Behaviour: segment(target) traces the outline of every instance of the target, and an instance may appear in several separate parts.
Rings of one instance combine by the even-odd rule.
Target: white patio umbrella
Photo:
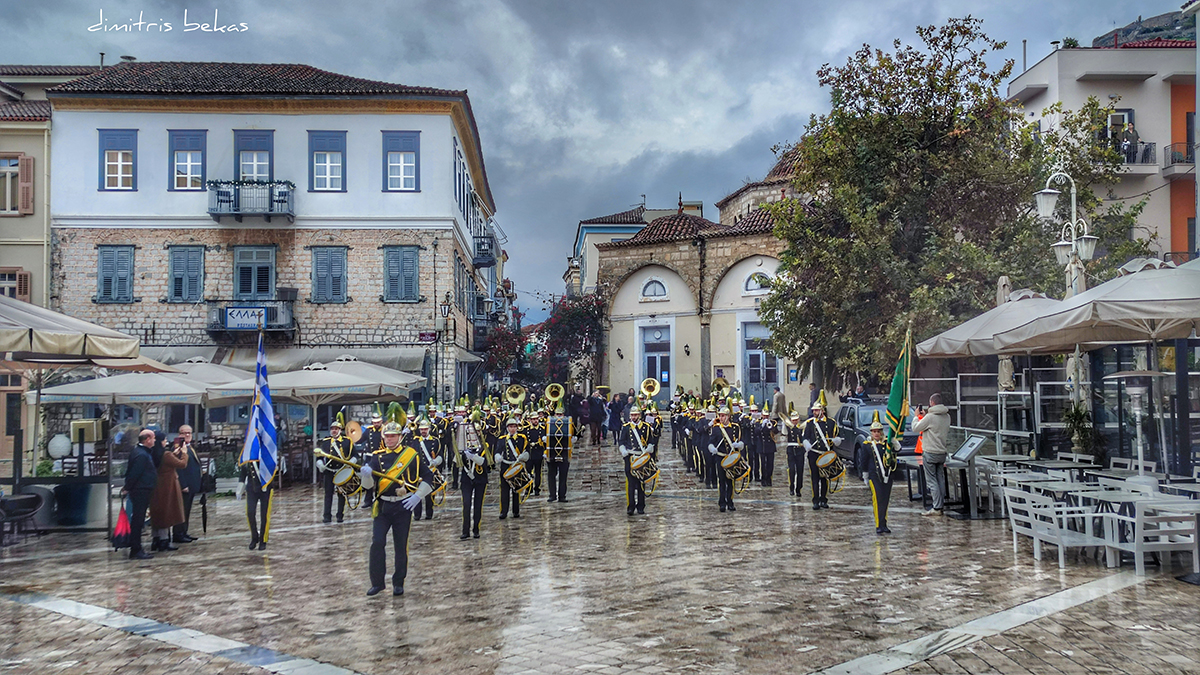
[[[240,381],[253,377],[253,372],[218,364],[214,364],[203,360],[188,360],[187,362],[176,364],[175,368],[187,374],[189,378],[206,385],[213,385],[226,384]]]
[[[426,378],[402,371],[359,360],[355,356],[345,355],[339,357],[333,362],[324,364],[324,368],[329,371],[353,375],[397,386],[403,388],[405,396],[414,389],[424,386]],[[322,364],[312,364],[316,366]]]
[[[25,393],[26,401],[31,404],[35,403],[39,394],[41,404],[64,403],[86,403],[128,405],[144,409],[155,404],[203,404],[206,393],[205,385],[183,374],[167,373],[130,373],[75,382]]]
[[[1062,303],[1027,289],[1012,293],[1012,299],[961,324],[919,343],[916,347],[917,355],[923,358],[956,358],[991,355],[1002,353],[994,345],[993,338],[997,333],[1015,328],[1049,312]],[[1010,353],[1025,354],[1026,350],[1014,350]]]
[[[134,358],[138,356],[140,341],[134,337],[22,301],[0,295],[0,352],[5,353],[5,360],[22,361],[21,356],[75,356],[121,358]]]

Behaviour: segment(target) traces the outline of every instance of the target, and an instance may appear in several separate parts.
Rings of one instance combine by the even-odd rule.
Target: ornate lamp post
[[[446,291],[443,302],[439,306],[439,310],[441,318],[440,328],[437,332],[437,351],[441,352],[441,343],[443,334],[449,329],[448,319],[452,306],[451,291]],[[437,380],[434,391],[437,396],[445,401],[448,397],[444,397],[443,392],[438,392],[437,385],[443,384],[440,369],[437,375]],[[456,336],[452,336],[452,342],[456,342]]]

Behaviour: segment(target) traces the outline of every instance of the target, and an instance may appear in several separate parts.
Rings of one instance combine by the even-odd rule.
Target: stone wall
[[[128,228],[54,228],[53,233],[53,267],[52,308],[70,315],[140,337],[145,345],[213,345],[207,330],[208,303],[168,303],[169,245],[205,245],[202,298],[213,301],[233,301],[234,246],[253,245],[276,245],[276,286],[298,288],[298,298],[293,307],[297,328],[293,344],[300,346],[371,346],[419,344],[419,332],[434,331],[439,301],[453,288],[455,250],[468,262],[471,255],[460,249],[448,231],[400,229],[326,229]],[[97,249],[98,245],[135,245],[133,303],[96,303],[97,279]],[[419,303],[386,303],[381,300],[385,277],[382,246],[419,245]],[[311,303],[312,246],[347,246],[347,303]],[[457,344],[469,346],[471,326],[465,315],[457,307]]]
[[[719,211],[719,221],[721,225],[733,226],[743,217],[764,203],[778,201],[785,196],[791,198],[796,194],[787,181],[781,181],[768,183],[764,182],[754,184],[722,205]]]

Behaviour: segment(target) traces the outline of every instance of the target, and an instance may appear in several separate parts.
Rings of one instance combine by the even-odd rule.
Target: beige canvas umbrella
[[[996,334],[1022,325],[1053,310],[1062,302],[1025,289],[1013,293],[1010,301],[1004,303],[946,331],[919,343],[916,348],[918,356],[924,358],[958,358],[991,355],[1002,353],[995,347],[993,339]],[[1026,350],[1011,350],[1008,352],[1024,354]]]
[[[14,361],[28,360],[40,356],[64,356],[126,358],[136,358],[139,351],[139,340],[134,337],[22,301],[0,295],[0,352],[6,353],[5,360]]]

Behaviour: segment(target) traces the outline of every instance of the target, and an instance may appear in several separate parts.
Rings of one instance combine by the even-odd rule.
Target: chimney
[[[678,214],[681,215],[683,214],[684,206],[682,200],[682,194],[680,191],[679,195],[678,208]]]
[[[104,59],[105,53],[103,52],[99,52],[100,58],[100,69],[102,70],[104,66]]]

